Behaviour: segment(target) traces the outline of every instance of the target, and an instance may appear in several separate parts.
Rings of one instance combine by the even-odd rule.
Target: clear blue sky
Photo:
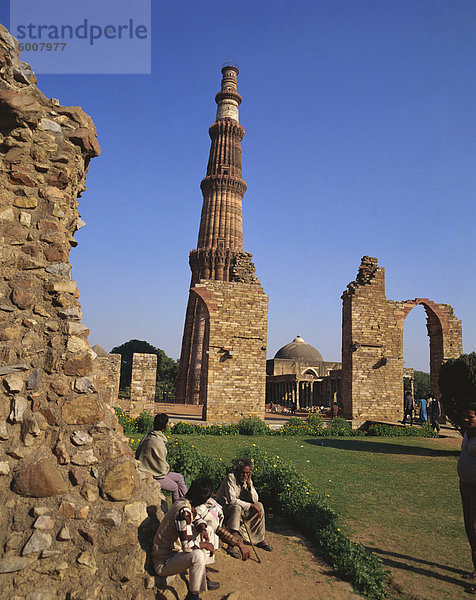
[[[243,176],[249,188],[244,198],[244,249],[254,254],[257,273],[269,298],[268,357],[299,334],[319,349],[325,360],[340,360],[341,332],[341,293],[356,274],[362,255],[376,256],[386,270],[387,298],[398,300],[420,297],[451,304],[463,322],[464,352],[476,350],[475,217],[476,113],[475,109],[476,3],[472,0],[337,0],[225,2],[216,0],[172,2],[152,1],[152,75],[38,75],[40,89],[65,105],[81,105],[95,122],[103,155],[92,161],[79,211],[88,225],[75,235],[80,245],[70,253],[74,278],[78,281],[85,323],[91,330],[90,341],[109,349],[132,338],[144,339],[178,358],[190,277],[187,253],[196,246],[202,198],[199,185],[205,173],[209,148],[208,127],[214,120],[221,64],[229,58],[240,65],[239,90],[243,98],[239,118],[246,131],[242,146]],[[405,365],[428,371],[428,345],[423,308],[419,307],[408,316],[405,328]]]

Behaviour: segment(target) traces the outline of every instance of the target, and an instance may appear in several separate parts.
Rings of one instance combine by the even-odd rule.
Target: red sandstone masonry
[[[237,81],[238,69],[232,65],[222,69],[221,91],[216,95],[217,108],[217,120],[209,129],[211,144],[206,176],[201,183],[203,201],[197,248],[191,251],[189,260],[192,273],[190,291],[186,314],[178,377],[176,397],[179,402],[203,405],[206,397],[210,397],[207,390],[213,389],[215,372],[206,371],[210,359],[206,353],[209,320],[204,303],[199,300],[194,287],[206,281],[238,282],[260,286],[255,274],[250,254],[243,251],[242,199],[246,191],[246,185],[242,178],[241,157],[241,142],[245,132],[238,121],[238,107],[242,100],[237,91]],[[227,312],[227,326],[231,327],[235,317]],[[244,335],[248,335],[246,319],[241,319]],[[260,378],[250,381],[249,386],[261,385]],[[236,392],[241,394],[241,386],[237,383]]]

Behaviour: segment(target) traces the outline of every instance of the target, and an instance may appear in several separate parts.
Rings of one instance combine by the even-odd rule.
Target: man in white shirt
[[[224,523],[228,530],[237,535],[241,535],[245,542],[252,543],[257,547],[269,552],[273,548],[264,541],[265,535],[265,514],[263,504],[259,500],[258,494],[251,479],[253,464],[249,458],[243,458],[238,461],[235,472],[229,473],[222,483],[216,495],[216,500],[223,508],[225,519]],[[239,558],[239,554],[233,547],[226,550],[232,556]]]

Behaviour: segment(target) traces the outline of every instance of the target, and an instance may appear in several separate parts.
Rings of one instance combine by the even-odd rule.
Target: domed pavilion
[[[309,409],[314,406],[330,406],[336,393],[340,398],[340,376],[341,362],[332,361],[325,361],[319,351],[313,346],[305,342],[299,334],[289,343],[278,350],[273,359],[267,360],[266,397],[266,402],[289,408],[295,402],[298,409],[303,408]]]

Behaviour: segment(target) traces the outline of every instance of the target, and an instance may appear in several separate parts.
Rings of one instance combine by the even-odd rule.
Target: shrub
[[[129,436],[134,435],[138,433],[137,424],[135,420],[125,414],[121,407],[114,407],[114,410],[118,419],[119,423],[123,428],[124,434]]]
[[[239,433],[238,426],[233,424],[227,425],[220,425],[216,424],[207,426],[187,423],[183,422],[179,422],[171,426],[171,433],[178,435],[217,435],[221,436],[226,435],[238,435]]]
[[[291,417],[283,427],[276,432],[280,435],[286,436],[288,435],[293,436],[304,435],[309,436],[316,435],[320,435],[323,428],[322,423],[314,425],[310,423],[307,418],[305,421],[297,417]]]
[[[240,436],[241,435],[255,436],[260,435],[272,435],[272,431],[266,424],[266,423],[257,417],[250,416],[241,419],[237,425]]]
[[[324,425],[324,420],[322,416],[318,414],[312,414],[312,413],[307,416],[306,421],[309,425],[315,428],[323,427]]]
[[[345,419],[341,417],[333,417],[329,422],[327,426],[327,430],[332,431],[332,435],[349,435],[352,428],[350,423]]]
[[[438,438],[438,433],[433,431],[430,425],[426,424],[421,427],[416,427],[412,426],[408,427],[404,427],[381,424],[374,424],[369,426],[366,435],[371,436],[396,437],[415,437]]]
[[[187,441],[174,439],[168,442],[167,447],[168,451],[167,460],[172,471],[178,472],[183,474],[188,483],[199,477],[210,477],[214,483],[215,487],[219,485],[226,475],[227,471],[226,467],[221,458],[216,458],[198,453],[194,446]]]
[[[189,435],[199,433],[195,430],[197,430],[197,425],[192,424],[181,421],[171,426],[171,430],[172,434]]]
[[[469,354],[462,354],[458,359],[451,359],[447,361],[441,366],[439,374],[439,388],[441,392],[441,403],[445,413],[454,426],[456,426],[462,433],[464,425],[462,412],[472,402],[476,402],[476,352]]]
[[[143,411],[140,415],[136,420],[137,427],[137,431],[140,433],[145,434],[153,430],[154,421],[154,417],[151,413],[147,411]]]

